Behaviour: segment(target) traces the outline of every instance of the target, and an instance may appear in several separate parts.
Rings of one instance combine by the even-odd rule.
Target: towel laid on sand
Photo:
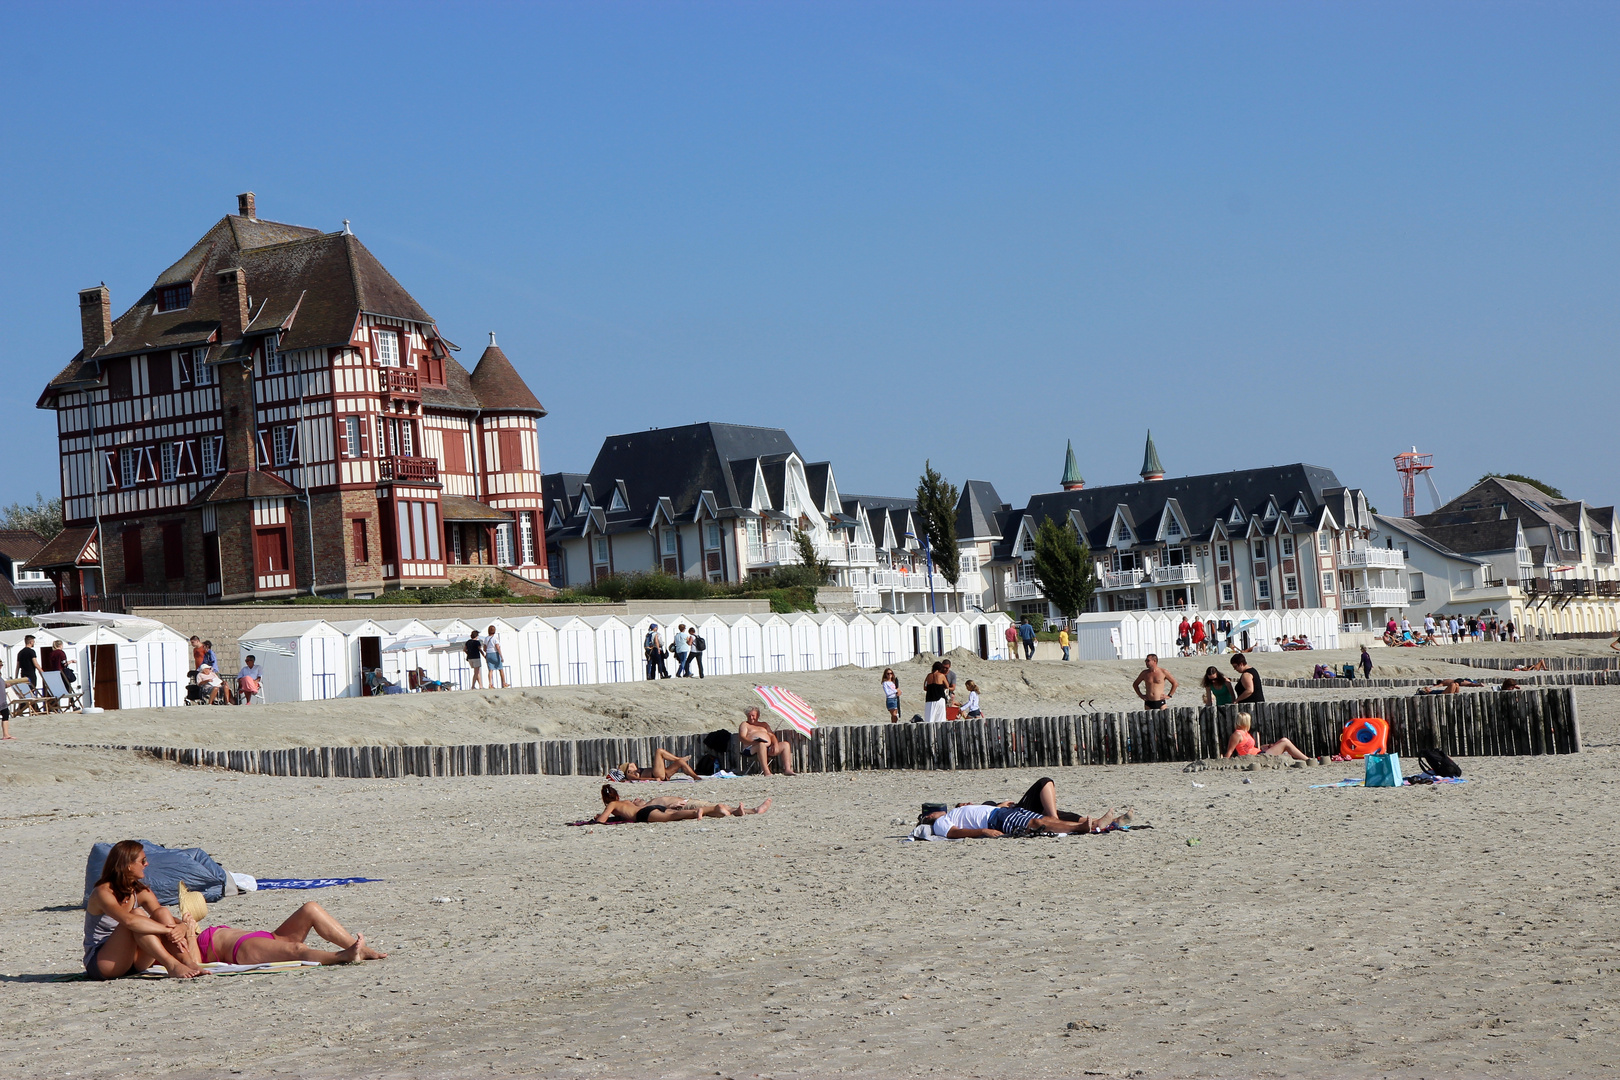
[[[348,877],[344,878],[292,879],[257,878],[257,890],[273,890],[278,889],[301,890],[316,889],[379,881],[384,880],[362,877]]]
[[[230,975],[265,974],[298,971],[323,966],[316,962],[295,960],[253,964],[206,963],[199,966],[208,974],[222,976]],[[145,971],[126,975],[121,978],[148,979],[168,979],[167,971],[155,965]],[[91,980],[83,970],[57,976],[55,982],[98,981],[104,980]]]

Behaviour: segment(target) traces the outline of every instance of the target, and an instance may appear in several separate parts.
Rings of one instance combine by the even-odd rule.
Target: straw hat
[[[194,921],[201,922],[207,915],[208,907],[203,895],[190,890],[182,880],[179,884],[179,897],[177,906],[182,916],[191,916]]]

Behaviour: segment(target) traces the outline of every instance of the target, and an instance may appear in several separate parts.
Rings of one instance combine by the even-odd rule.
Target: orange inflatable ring
[[[1341,737],[1340,755],[1354,759],[1360,759],[1370,754],[1387,753],[1389,728],[1384,718],[1353,718],[1347,725]]]

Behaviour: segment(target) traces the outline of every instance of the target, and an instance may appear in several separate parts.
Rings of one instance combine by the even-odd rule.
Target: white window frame
[[[182,444],[173,442],[165,442],[160,445],[160,475],[162,482],[169,483],[178,479]]]
[[[1267,601],[1271,600],[1269,579],[1266,577],[1262,577],[1255,580],[1257,600],[1263,600]]]
[[[718,523],[713,521],[707,521],[705,525],[704,533],[707,550],[715,550],[721,548],[721,535]]]
[[[1325,532],[1318,534],[1317,548],[1320,554],[1330,554],[1332,550],[1332,543],[1330,535]]]
[[[1322,571],[1321,577],[1322,581],[1322,592],[1325,594],[1332,594],[1335,590],[1335,575],[1333,571]]]
[[[501,522],[495,528],[496,565],[506,567],[514,565],[513,558],[514,537],[512,522]]]
[[[522,565],[534,565],[536,561],[536,551],[534,531],[534,514],[529,511],[522,511],[517,514],[519,529],[519,546]]]
[[[118,452],[119,488],[126,488],[133,487],[138,482],[140,461],[140,448],[126,447],[121,447]]]
[[[1409,576],[1408,584],[1409,588],[1409,599],[1415,600],[1426,599],[1426,582],[1421,572],[1411,572]],[[1464,570],[1459,572],[1459,582],[1462,588],[1473,588],[1473,572],[1469,570]]]
[[[343,417],[343,436],[345,456],[351,459],[357,459],[361,457],[361,418],[357,416]]]
[[[194,387],[203,387],[216,385],[214,367],[206,362],[207,347],[192,349],[192,383]]]
[[[277,335],[273,334],[266,336],[263,340],[263,352],[266,375],[277,375],[285,373],[285,360],[283,354],[277,349]]]
[[[1230,564],[1230,545],[1225,543],[1218,543],[1216,546],[1217,562],[1221,564]]]
[[[1185,535],[1179,522],[1173,514],[1170,514],[1166,526],[1166,535],[1167,539],[1176,538],[1180,538]]]
[[[1296,575],[1284,575],[1284,590],[1286,595],[1297,595],[1299,591],[1298,583],[1298,579]]]
[[[1281,555],[1286,558],[1295,556],[1295,545],[1292,537],[1285,536],[1281,538]]]
[[[1234,603],[1234,587],[1231,581],[1220,582],[1221,590],[1221,602],[1229,604]]]
[[[677,534],[674,529],[662,529],[661,534],[661,556],[670,557],[677,556],[678,552]]]
[[[372,338],[373,350],[378,364],[387,367],[400,367],[400,359],[398,333],[392,330],[372,329]]]
[[[605,565],[609,562],[610,551],[607,536],[599,536],[593,538],[594,564]]]
[[[202,475],[207,476],[213,476],[219,471],[220,457],[220,452],[222,448],[223,436],[202,436],[200,440]]]
[[[1267,554],[1264,541],[1260,540],[1253,541],[1252,553],[1254,562],[1263,562],[1267,561]]]

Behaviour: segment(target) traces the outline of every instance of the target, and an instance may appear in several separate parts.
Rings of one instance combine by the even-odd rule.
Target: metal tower
[[[1395,466],[1401,477],[1403,500],[1403,517],[1415,517],[1415,480],[1418,475],[1426,473],[1433,468],[1432,461],[1432,454],[1419,454],[1414,446],[1410,451],[1397,454],[1394,459]]]

